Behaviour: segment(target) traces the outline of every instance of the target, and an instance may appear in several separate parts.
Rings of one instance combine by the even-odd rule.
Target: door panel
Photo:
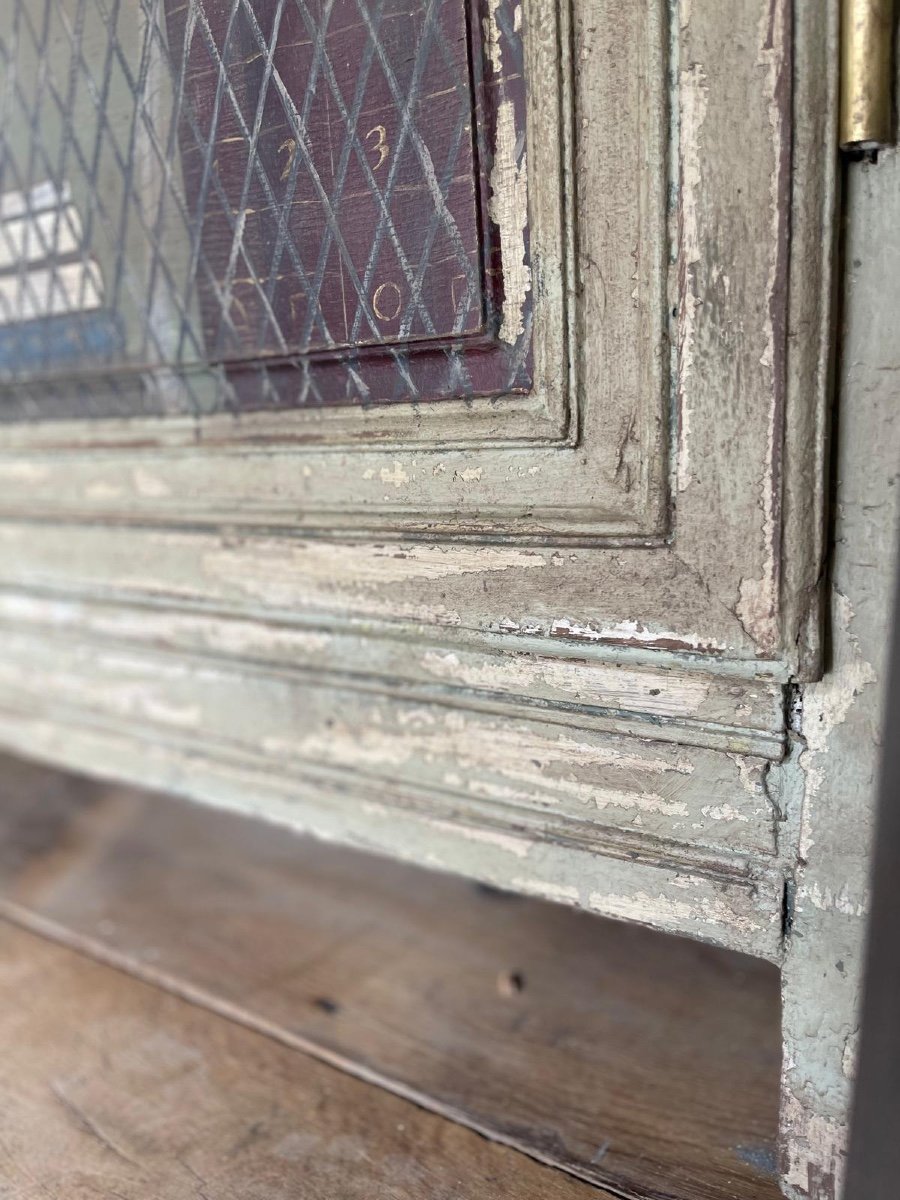
[[[0,618],[11,648],[0,697],[15,744],[79,761],[107,736],[119,774],[130,756],[193,795],[229,804],[251,778],[280,798],[246,804],[319,831],[407,852],[519,887],[519,851],[494,839],[490,869],[478,865],[485,834],[520,837],[547,895],[603,856],[611,885],[587,889],[592,907],[775,954],[780,940],[785,858],[792,838],[786,685],[817,673],[825,378],[807,348],[829,329],[828,254],[812,253],[831,217],[833,164],[821,115],[834,72],[813,4],[750,0],[729,7],[546,0],[418,1],[410,7],[409,48],[373,36],[365,21],[396,12],[385,3],[189,5],[166,9],[190,103],[162,88],[172,195],[183,196],[187,248],[167,250],[184,274],[176,292],[194,330],[193,366],[173,352],[87,377],[22,369],[0,396]],[[184,125],[209,120],[220,87],[225,108],[214,198]],[[417,106],[417,151],[381,153],[404,109],[393,87],[402,72]],[[424,154],[453,159],[455,175],[421,206],[402,207],[422,184]],[[330,137],[320,98],[358,100],[355,134]],[[402,282],[399,308],[382,288],[381,246]],[[300,147],[295,107],[309,99],[310,141]],[[350,181],[354,206],[342,217],[329,198]],[[272,179],[296,198],[265,212]],[[288,281],[277,279],[291,240],[298,252]],[[422,248],[453,228],[453,253]],[[441,49],[439,70],[422,67],[422,46]],[[344,325],[341,279],[358,307]],[[135,258],[149,251],[132,224]],[[396,167],[393,191],[377,179]]]

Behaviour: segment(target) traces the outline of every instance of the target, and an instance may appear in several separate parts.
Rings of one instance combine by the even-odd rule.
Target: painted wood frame
[[[221,762],[230,755],[288,787],[360,789],[374,801],[477,827],[537,822],[545,845],[572,840],[609,852],[607,871],[631,854],[652,864],[678,854],[734,884],[748,917],[698,916],[687,901],[640,901],[642,918],[779,953],[785,817],[770,768],[786,751],[784,684],[818,672],[816,603],[820,563],[824,373],[809,380],[809,341],[794,332],[828,326],[828,261],[808,252],[828,223],[832,191],[822,126],[792,128],[792,110],[806,90],[828,80],[828,46],[803,33],[808,62],[792,56],[793,22],[817,23],[808,7],[747,0],[727,19],[698,7],[528,0],[524,20],[529,103],[527,150],[517,168],[527,178],[535,312],[536,388],[529,397],[185,419],[17,423],[0,429],[0,541],[4,554],[5,682],[20,718],[53,704],[76,736],[63,710],[85,693],[92,722],[124,724],[139,741],[170,739]],[[535,744],[528,771],[486,766],[498,738],[517,729],[518,745]],[[234,700],[257,680],[259,725],[233,724]],[[277,732],[276,713],[306,713],[306,739]],[[695,759],[662,761],[659,742],[690,744]],[[670,798],[688,774],[697,781],[697,805]],[[38,660],[54,684],[27,703]],[[367,758],[356,730],[377,731],[385,745]],[[379,823],[351,805],[346,830]],[[175,705],[172,661],[189,695]],[[341,740],[332,712],[354,713]],[[725,156],[740,132],[743,154]],[[450,767],[468,745],[465,770]]]
[[[806,685],[822,676],[823,493],[832,344],[837,8],[800,0],[743,0],[730,7],[689,3],[525,0],[528,144],[513,173],[526,178],[533,275],[535,388],[528,396],[135,421],[21,423],[0,428],[0,735],[5,744],[93,772],[150,783],[316,833],[787,962],[786,1042],[813,1073],[816,1054],[796,1033],[813,986],[790,935],[810,767],[798,714]],[[842,1113],[807,1079],[787,1078],[785,1109],[793,1193],[834,1200],[833,1144],[808,1135],[827,1111],[829,1138]],[[819,1080],[839,1069],[832,1041]]]

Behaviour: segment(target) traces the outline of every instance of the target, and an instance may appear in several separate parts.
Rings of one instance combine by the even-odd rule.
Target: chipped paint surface
[[[852,1082],[856,1080],[859,1049],[860,1030],[858,1026],[847,1035],[841,1059],[842,1072],[847,1079]]]
[[[503,100],[498,108],[495,154],[491,175],[490,217],[498,230],[503,256],[503,274],[504,288],[503,317],[499,337],[505,343],[514,345],[525,330],[525,307],[532,283],[527,254],[528,206],[526,152],[524,142],[517,134],[514,104],[511,100]]]
[[[810,757],[827,749],[829,741],[835,729],[843,723],[855,701],[865,687],[878,681],[875,669],[862,655],[859,639],[853,631],[854,611],[849,598],[836,588],[833,594],[833,611],[841,652],[825,679],[804,689],[802,731]],[[818,786],[818,779],[813,780],[813,790]]]
[[[770,241],[780,251],[770,259],[766,295],[769,319],[765,326],[765,343],[759,365],[771,377],[767,433],[767,469],[762,472],[758,483],[759,505],[763,520],[761,539],[764,550],[763,570],[760,578],[742,578],[735,611],[744,626],[767,653],[777,650],[778,630],[776,607],[779,568],[777,523],[780,515],[778,506],[781,484],[777,446],[781,433],[781,408],[783,404],[785,337],[783,316],[785,263],[787,251],[784,213],[789,193],[789,84],[785,74],[788,61],[784,43],[788,22],[785,6],[778,0],[760,14],[758,64],[764,81],[763,89],[768,101],[768,118],[774,143],[781,148],[781,168],[770,175]]]
[[[0,463],[4,584],[28,592],[99,598],[109,611],[58,610],[54,628],[2,606],[0,736],[33,752],[178,788],[195,797],[533,894],[778,957],[785,856],[796,844],[800,797],[785,787],[786,819],[781,817],[781,724],[777,682],[791,677],[793,645],[772,607],[780,567],[779,456],[786,431],[775,393],[782,342],[773,315],[786,282],[782,252],[784,114],[775,96],[788,54],[778,24],[784,0],[757,0],[732,10],[675,0],[676,30],[654,28],[666,6],[620,6],[612,22],[592,0],[570,7],[534,0],[527,22],[531,98],[573,110],[530,126],[528,148],[502,95],[488,205],[502,242],[506,296],[500,337],[514,339],[534,305],[538,386],[531,395],[424,405],[310,413],[126,430],[133,447],[107,450],[124,433],[95,429],[62,452],[13,429],[8,453],[33,459]],[[813,869],[836,813],[828,756],[876,692],[877,653],[867,644],[838,689],[860,692],[844,713],[837,693],[808,692],[804,769],[823,807],[804,812],[804,846]],[[797,1006],[786,1011],[797,1063],[787,1084],[819,1118],[840,1112],[854,1022],[815,1010],[814,1037],[804,1037],[804,1008],[819,997],[793,961]],[[807,945],[860,925],[866,893],[828,870],[799,884],[796,915]],[[666,200],[668,112],[678,113],[677,280],[667,296]],[[666,321],[672,305],[679,405],[671,521],[668,504]],[[504,66],[496,0],[487,0],[486,48],[494,66]],[[627,737],[584,709],[601,704],[634,721]],[[145,657],[97,655],[103,638],[135,642]],[[772,733],[766,755],[747,752],[749,730]],[[666,43],[673,48],[676,96],[666,95]],[[183,678],[161,666],[166,654],[191,663]],[[411,695],[396,665],[404,658],[420,689]],[[767,678],[768,699],[750,696],[754,672]],[[817,702],[830,734],[816,745]],[[577,229],[559,216],[566,202],[577,207]],[[528,703],[512,715],[502,696]],[[729,701],[726,680],[745,689]]]
[[[483,32],[487,55],[496,76],[502,76],[501,32],[498,17],[500,6],[500,0],[490,0],[488,12],[483,21]]]
[[[206,550],[201,563],[208,582],[224,585],[240,594],[279,608],[320,607],[325,610],[352,605],[361,613],[391,612],[422,622],[454,625],[460,622],[459,612],[439,602],[396,601],[384,592],[392,585],[409,584],[416,580],[429,582],[494,572],[542,570],[548,563],[541,552],[486,546],[460,547],[451,552],[439,545],[337,545],[256,539],[250,544],[233,549],[224,547]],[[138,587],[142,580],[131,577],[131,583]],[[144,585],[152,592],[156,585],[148,582]]]
[[[171,488],[167,482],[157,474],[139,467],[134,470],[133,476],[135,487],[139,495],[150,498],[161,498],[171,495]]]
[[[662,628],[655,628],[637,620],[626,620],[597,628],[563,618],[553,622],[550,629],[550,637],[564,637],[588,642],[615,641],[636,644],[671,645],[680,648],[706,651],[724,649],[723,645],[698,634],[685,635]]]
[[[708,894],[707,880],[695,879],[694,886],[703,893],[691,900],[674,898],[662,893],[654,895],[640,891],[633,894],[613,895],[600,892],[590,893],[589,904],[591,908],[605,915],[647,924],[659,919],[660,914],[664,914],[673,924],[722,927],[731,926],[744,934],[753,934],[761,928],[761,922],[740,909],[735,909],[724,900]]]
[[[723,820],[745,822],[749,821],[749,817],[745,815],[742,811],[729,804],[722,804],[702,807],[700,812],[714,820],[719,821]]]
[[[751,762],[743,755],[728,755],[737,766],[741,784],[750,795],[757,796],[764,786],[763,777],[767,768]]]
[[[897,356],[896,312],[900,303],[900,221],[900,155],[892,150],[879,157],[878,168],[851,169],[847,175],[844,297],[836,432],[833,554],[829,569],[829,655],[823,679],[803,686],[800,708],[799,770],[794,805],[800,809],[793,922],[782,969],[785,1052],[782,1091],[783,1166],[791,1200],[840,1200],[844,1182],[860,1014],[880,747],[884,732],[884,680],[900,532],[900,424],[896,401]]]
[[[525,308],[532,285],[531,269],[528,259],[528,192],[527,153],[524,132],[518,133],[515,102],[501,93],[501,98],[497,106],[494,154],[490,177],[489,214],[498,232],[503,264],[503,314],[499,337],[503,343],[514,345],[525,331]],[[487,53],[495,78],[502,79],[504,74],[500,18],[501,0],[489,0],[488,11],[483,21]],[[516,6],[514,28],[521,24],[521,6]]]
[[[786,1146],[785,1179],[788,1185],[814,1200],[835,1200],[842,1195],[849,1139],[849,1129],[845,1123],[806,1109],[795,1096],[789,1094],[782,1099],[782,1121],[791,1130],[791,1137]]]
[[[163,736],[188,724],[201,736],[266,763],[269,770],[340,772],[346,780],[391,795],[397,785],[439,807],[490,814],[493,821],[510,821],[515,809],[548,832],[570,829],[573,837],[604,839],[607,831],[628,832],[631,839],[649,836],[726,855],[740,853],[773,854],[771,814],[766,795],[747,793],[733,755],[670,743],[548,724],[539,717],[529,721],[346,690],[278,670],[252,672],[219,659],[160,656],[152,644],[143,652],[115,653],[37,633],[7,636],[0,666],[0,685],[26,699],[39,645],[44,681],[60,703],[83,709],[83,695],[90,694],[97,716],[134,722]],[[320,647],[327,663],[329,642]]]
[[[419,660],[421,668],[429,677],[457,686],[503,696],[531,696],[568,701],[623,713],[655,715],[672,719],[718,721],[747,728],[777,729],[781,722],[781,697],[774,685],[721,680],[704,673],[654,668],[652,663],[632,665],[618,654],[614,663],[592,658],[582,660],[570,657],[559,659],[523,653],[482,655],[435,649],[426,651]],[[734,761],[745,773],[742,779],[751,794],[759,787],[758,771],[754,773],[737,754]]]
[[[526,840],[497,830],[471,827],[433,819],[430,823],[439,832],[449,832],[467,840],[495,847],[520,859],[528,857],[534,844]]]
[[[807,795],[800,835],[800,854],[803,859],[809,859],[815,843],[814,824],[811,820],[815,798],[826,780],[830,762],[829,751],[832,736],[837,728],[843,724],[860,694],[877,681],[875,669],[862,655],[858,639],[852,629],[854,615],[851,603],[843,593],[835,589],[833,597],[833,611],[839,651],[830,671],[820,682],[811,684],[804,690],[802,730],[806,748],[800,760],[807,782]]]
[[[815,881],[808,886],[804,887],[795,907],[800,910],[807,901],[820,911],[827,912],[831,911],[855,917],[865,917],[869,909],[869,895],[867,889],[858,900],[852,896],[847,884],[834,887],[824,886]]]
[[[400,489],[406,484],[410,482],[410,477],[403,465],[399,460],[395,460],[393,464],[390,468],[382,468],[379,473],[381,481]]]
[[[708,83],[704,67],[695,61],[682,71],[680,83],[680,105],[681,189],[685,199],[680,208],[680,271],[678,345],[679,396],[679,434],[676,464],[676,486],[680,493],[691,484],[691,433],[692,411],[689,385],[694,369],[696,327],[703,301],[695,292],[694,274],[704,252],[704,239],[698,223],[700,209],[688,199],[699,193],[703,180],[701,157],[702,136],[708,103]],[[685,27],[690,19],[690,6],[682,4],[681,23]]]
[[[0,478],[7,480],[15,484],[32,485],[45,482],[52,476],[51,467],[34,462],[13,461],[0,461]]]
[[[557,884],[529,876],[528,877],[516,876],[511,881],[513,887],[518,891],[552,901],[571,904],[578,904],[580,897],[579,890],[575,886]]]

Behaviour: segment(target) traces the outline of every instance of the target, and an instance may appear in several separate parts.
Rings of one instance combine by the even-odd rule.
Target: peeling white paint
[[[503,267],[504,301],[499,340],[513,345],[524,332],[524,309],[532,286],[531,269],[527,262],[526,239],[528,224],[527,154],[524,139],[517,138],[514,103],[501,95],[496,111],[496,129],[493,164],[491,169],[489,210],[491,219],[498,229]],[[483,21],[486,52],[495,76],[502,80],[503,70],[499,16],[501,0],[489,0],[488,14]],[[514,12],[514,22],[521,24],[521,6]]]
[[[264,737],[261,744],[265,752],[282,758],[304,760],[348,767],[369,768],[402,767],[413,755],[415,749],[402,738],[386,736],[380,729],[363,730],[345,725],[337,725],[290,738],[279,735]]]
[[[802,910],[804,903],[808,900],[813,906],[821,911],[828,911],[838,912],[848,916],[865,917],[869,909],[869,894],[867,890],[860,899],[854,899],[847,884],[843,884],[839,889],[823,886],[816,882],[802,886],[798,891],[796,903],[798,911]]]
[[[536,896],[547,900],[572,904],[578,904],[580,897],[579,890],[575,886],[552,883],[540,879],[521,877],[514,877],[511,881],[511,886],[523,893]]]
[[[862,656],[858,640],[851,630],[854,614],[849,599],[835,589],[832,595],[832,616],[837,654],[831,670],[818,682],[807,685],[804,691],[802,729],[806,747],[799,760],[806,776],[806,787],[800,833],[800,855],[808,860],[814,844],[814,821],[811,809],[826,778],[829,744],[833,731],[846,720],[860,692],[877,682],[877,675],[872,665]]]
[[[695,716],[709,697],[711,682],[698,673],[694,675],[638,671],[597,663],[584,664],[553,659],[486,659],[482,661],[463,660],[453,651],[427,651],[420,660],[423,668],[436,677],[466,686],[517,695],[526,694],[539,688],[575,698],[585,704],[632,709],[653,713]]]
[[[852,605],[846,596],[835,589],[833,596],[833,619],[843,635],[839,643],[850,647],[850,656],[844,660],[833,664],[833,669],[821,681],[807,687],[804,692],[802,731],[809,751],[815,753],[827,750],[829,740],[834,729],[843,723],[860,691],[878,680],[874,668],[862,656],[858,641],[851,628],[854,617]]]
[[[554,620],[550,629],[550,636],[564,637],[591,642],[627,641],[647,644],[660,643],[675,643],[680,647],[699,650],[726,650],[723,643],[702,637],[698,634],[682,634],[633,620],[624,620],[611,625],[597,627],[580,624],[567,618]]]
[[[529,777],[523,773],[519,784],[531,783],[531,789],[493,782],[479,778],[473,778],[468,781],[467,789],[471,795],[509,803],[519,803],[530,806],[557,802],[562,798],[575,801],[582,806],[600,812],[615,809],[631,812],[636,810],[669,818],[689,816],[689,810],[683,802],[668,799],[656,793],[637,790],[631,791],[618,790],[589,782],[580,782],[569,779],[546,779]]]
[[[468,826],[445,821],[432,819],[427,822],[431,827],[464,839],[500,849],[521,859],[526,858],[533,848],[533,843],[500,831]]]
[[[808,687],[804,693],[803,732],[809,750],[814,754],[826,751],[829,737],[834,728],[845,720],[856,698],[863,689],[877,681],[876,673],[871,664],[860,657],[855,660],[838,665],[835,670],[821,681]],[[805,755],[803,760],[809,774],[813,769]],[[815,776],[813,791],[818,789],[819,777]]]
[[[381,482],[391,485],[398,489],[402,488],[406,484],[410,482],[410,478],[401,461],[395,460],[391,468],[382,468],[379,473]]]
[[[834,1180],[834,1196],[843,1196],[849,1131],[848,1125],[807,1109],[799,1098],[789,1090],[783,1090],[781,1102],[782,1110],[782,1127],[791,1135],[784,1141],[787,1157],[786,1183],[806,1194],[815,1194],[813,1171],[816,1177],[831,1175]]]
[[[502,618],[493,627],[497,632],[512,634],[520,634],[524,636],[542,636],[544,633],[544,626],[538,622],[527,622],[521,623],[508,618]]]
[[[488,12],[482,22],[483,26],[485,50],[495,75],[502,75],[502,61],[500,41],[500,28],[498,20],[500,5],[500,0],[490,0]]]
[[[852,1081],[856,1078],[857,1070],[860,1034],[858,1027],[847,1036],[843,1050],[841,1066],[844,1077]]]
[[[694,62],[680,74],[680,135],[679,144],[681,148],[680,265],[683,281],[679,298],[678,355],[680,411],[680,423],[676,462],[676,485],[679,492],[685,491],[692,481],[690,458],[692,407],[690,384],[694,367],[696,333],[702,302],[693,292],[691,286],[696,268],[701,263],[705,244],[704,231],[699,228],[697,198],[701,195],[703,182],[702,157],[703,146],[702,131],[707,115],[709,88],[706,72],[701,64]]]
[[[741,785],[748,794],[758,800],[762,789],[762,780],[763,768],[756,762],[750,760],[744,755],[729,753],[726,755],[737,767]]]
[[[684,775],[693,775],[696,764],[688,757],[675,753],[670,757],[655,757],[649,752],[644,755],[616,747],[603,747],[579,741],[562,734],[556,740],[556,746],[569,758],[575,758],[598,765],[604,765],[626,771],[643,772],[662,775],[672,773]],[[627,739],[630,745],[635,739]]]
[[[524,309],[532,286],[531,269],[527,261],[526,238],[528,223],[527,169],[525,146],[518,146],[514,104],[505,98],[498,106],[495,153],[491,174],[490,218],[498,229],[502,255],[504,293],[503,316],[499,337],[505,343],[513,345],[524,332]]]
[[[120,499],[124,495],[123,488],[104,480],[98,480],[88,483],[84,488],[84,498],[91,501],[104,501]]]
[[[705,806],[701,808],[702,814],[716,821],[736,821],[744,823],[749,823],[749,818],[743,813],[732,805],[725,803],[717,805]]]
[[[48,467],[36,463],[24,461],[5,461],[0,464],[0,479],[7,480],[16,484],[37,484],[46,482],[51,476],[51,472]]]
[[[588,902],[592,909],[605,915],[652,925],[683,928],[698,924],[732,928],[746,935],[758,933],[763,927],[744,912],[737,911],[719,898],[706,895],[697,897],[694,901],[675,899],[662,893],[652,894],[642,891],[629,894],[610,894],[592,891]],[[697,879],[697,887],[709,888],[708,881]]]
[[[776,482],[770,467],[761,473],[759,484],[759,504],[763,519],[760,542],[766,553],[759,578],[741,579],[735,613],[744,629],[765,653],[774,653],[778,647],[777,581],[778,564],[776,558],[777,539],[775,497]],[[785,115],[781,110],[778,93],[780,73],[784,63],[783,26],[780,13],[766,4],[760,13],[758,64],[764,73],[763,92],[767,99],[767,113],[774,147],[781,149],[785,134]],[[776,441],[781,435],[778,407],[778,381],[774,374],[776,367],[775,339],[779,334],[770,316],[765,323],[765,345],[759,364],[770,376],[767,390],[770,397],[766,435],[767,441],[765,461],[770,464],[775,461]],[[779,246],[783,218],[780,191],[782,184],[778,169],[770,172],[769,195],[770,245]],[[765,311],[768,316],[782,282],[780,276],[784,265],[779,255],[771,254],[766,288]]]
[[[171,495],[171,487],[159,476],[142,467],[136,467],[132,474],[133,482],[138,495],[147,498],[164,498]]]
[[[454,546],[450,552],[445,546],[419,543],[407,546],[396,545],[296,543],[286,540],[256,539],[235,549],[225,546],[202,553],[200,564],[208,579],[274,606],[292,608],[311,605],[332,610],[336,604],[350,603],[364,611],[398,611],[447,624],[460,622],[458,614],[442,606],[411,603],[401,607],[387,591],[394,584],[407,584],[416,579],[434,580],[507,571],[545,569],[548,561],[542,553],[499,546]],[[153,594],[164,584],[151,578],[141,578],[139,586]],[[130,586],[139,587],[138,581],[129,579]],[[385,595],[366,594],[384,591]],[[171,592],[170,580],[165,586]]]

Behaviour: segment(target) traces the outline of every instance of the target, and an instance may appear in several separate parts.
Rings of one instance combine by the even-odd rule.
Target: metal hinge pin
[[[892,48],[894,29],[894,0],[842,0],[840,145],[843,151],[871,153],[893,144],[893,95]]]

